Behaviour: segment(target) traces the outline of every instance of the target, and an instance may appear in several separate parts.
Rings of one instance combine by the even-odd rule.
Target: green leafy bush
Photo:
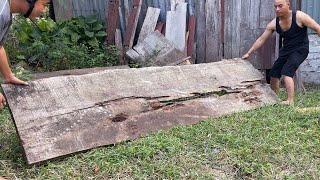
[[[16,63],[22,61],[24,61],[31,66],[41,70],[50,71],[68,69],[111,66],[117,64],[117,50],[113,47],[105,47],[104,42],[103,44],[106,35],[103,23],[99,21],[93,16],[89,17],[78,17],[61,23],[57,23],[50,19],[40,19],[35,22],[22,18],[17,18],[14,23],[13,28],[13,33],[11,39],[6,45],[8,53],[12,62]]]

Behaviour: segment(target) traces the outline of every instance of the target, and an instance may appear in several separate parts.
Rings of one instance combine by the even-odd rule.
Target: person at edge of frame
[[[275,31],[280,35],[280,39],[282,39],[282,44],[280,44],[279,57],[275,62],[270,72],[271,80],[271,88],[277,93],[279,92],[280,84],[280,78],[283,77],[284,82],[287,93],[287,100],[281,102],[281,104],[288,105],[294,105],[294,82],[293,78],[297,69],[303,62],[307,57],[309,53],[309,49],[308,28],[313,29],[320,37],[320,26],[317,22],[304,12],[300,11],[296,11],[290,10],[290,0],[274,0],[274,7],[276,12],[276,16],[267,26],[265,31],[256,41],[247,53],[243,55],[242,59],[249,59],[250,55],[262,46],[266,41],[273,33]]]
[[[3,46],[5,42],[11,26],[12,22],[12,14],[17,13],[21,14],[25,17],[33,20],[38,17],[46,11],[46,6],[51,0],[0,0],[0,71],[4,79],[5,83],[20,85],[28,85],[27,83],[19,79],[13,74],[9,65],[8,58],[5,50]],[[0,109],[2,109],[6,103],[4,96],[0,92]]]

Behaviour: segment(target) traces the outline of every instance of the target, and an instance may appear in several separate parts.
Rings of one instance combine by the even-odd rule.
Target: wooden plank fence
[[[224,58],[232,58],[241,57],[250,47],[254,42],[263,32],[267,23],[271,21],[275,16],[273,5],[273,1],[257,0],[182,0],[188,4],[187,23],[189,22],[189,17],[194,15],[196,23],[195,42],[194,49],[192,57],[196,58],[196,63],[204,63],[218,61]],[[56,0],[61,3],[55,3],[55,12],[57,17],[68,17],[60,14],[66,14],[65,10],[73,12],[73,16],[85,15],[89,15],[97,13],[99,18],[106,20],[106,15],[108,11],[108,4],[109,0],[72,0],[71,7],[67,7],[61,8],[62,1],[66,2],[71,0]],[[171,10],[171,0],[143,0],[141,7],[140,16],[138,21],[134,44],[136,43],[147,12],[148,7],[160,8],[159,22],[166,23],[167,12]],[[252,58],[252,62],[257,69],[270,69],[275,57],[275,36],[267,42],[267,45],[260,49]],[[118,0],[120,3],[119,13],[120,11],[120,27],[124,41],[126,27],[129,15],[132,9],[133,0]],[[62,5],[70,6],[70,3]],[[164,24],[164,29],[166,28]]]

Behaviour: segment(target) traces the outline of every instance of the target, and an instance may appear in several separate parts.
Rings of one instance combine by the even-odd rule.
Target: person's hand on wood
[[[2,96],[4,95],[0,93],[0,109],[3,109],[6,104],[6,100],[4,96]]]
[[[250,55],[251,54],[247,53],[241,57],[243,58],[241,59],[248,60],[250,56]]]
[[[19,79],[13,75],[10,75],[9,77],[5,79],[5,83],[9,84],[22,85],[28,85],[28,83]]]

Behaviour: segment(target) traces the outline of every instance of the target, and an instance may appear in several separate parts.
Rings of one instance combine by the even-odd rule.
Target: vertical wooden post
[[[140,13],[142,2],[142,0],[133,0],[132,5],[132,11],[131,11],[129,16],[128,19],[126,26],[126,32],[124,38],[124,46],[126,50],[132,48],[136,31],[136,27],[137,27],[138,20]]]
[[[109,8],[107,15],[107,19],[106,24],[107,28],[106,29],[107,36],[106,37],[106,41],[107,45],[115,45],[115,36],[116,30],[119,26],[119,0],[109,0],[108,8]]]

